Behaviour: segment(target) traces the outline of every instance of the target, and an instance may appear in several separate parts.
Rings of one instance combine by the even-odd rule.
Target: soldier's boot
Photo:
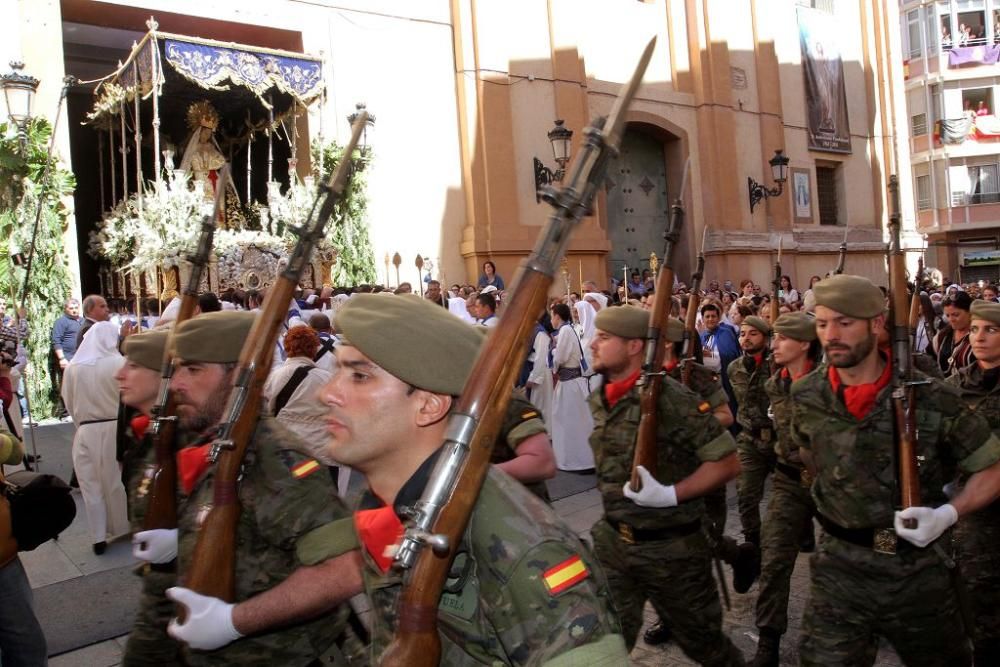
[[[737,593],[744,594],[749,590],[760,575],[761,567],[760,551],[755,543],[745,542],[739,546],[739,552],[733,566],[733,588]]]
[[[670,627],[664,621],[659,620],[648,628],[645,632],[643,636],[645,643],[651,646],[658,646],[667,643],[671,637]]]
[[[756,653],[752,661],[748,665],[748,667],[778,667],[780,660],[780,648],[781,634],[771,628],[760,628],[760,636]]]

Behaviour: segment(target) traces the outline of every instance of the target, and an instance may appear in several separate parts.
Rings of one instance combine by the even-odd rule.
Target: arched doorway
[[[667,160],[663,141],[635,124],[629,124],[623,137],[619,156],[610,164],[606,181],[607,199],[607,233],[611,248],[608,255],[608,273],[621,282],[626,272],[641,271],[650,267],[650,253],[656,253],[659,259],[663,251],[663,233],[668,223],[669,207],[667,180]]]

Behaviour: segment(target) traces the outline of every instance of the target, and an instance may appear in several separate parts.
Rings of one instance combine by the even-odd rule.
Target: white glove
[[[898,536],[921,548],[925,547],[941,536],[943,532],[953,525],[958,519],[957,510],[949,503],[936,508],[922,507],[911,507],[895,513],[894,524],[895,531]],[[903,523],[904,519],[917,519],[917,527],[912,529],[904,527]]]
[[[638,466],[637,471],[641,480],[641,490],[637,492],[633,491],[628,481],[624,484],[623,491],[624,495],[638,505],[645,507],[665,508],[677,506],[678,502],[675,487],[671,485],[664,485],[660,483],[642,466]]]
[[[138,559],[157,564],[168,563],[176,558],[178,547],[178,529],[153,529],[155,530],[140,531],[133,536],[133,555]]]
[[[168,634],[175,639],[187,643],[190,648],[201,650],[216,650],[244,636],[234,628],[232,617],[234,605],[212,597],[204,596],[182,587],[173,587],[166,590],[167,597],[185,607],[187,612],[186,620],[182,623],[173,617],[168,626]]]

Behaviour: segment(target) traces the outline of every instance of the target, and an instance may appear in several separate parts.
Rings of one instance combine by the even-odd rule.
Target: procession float
[[[98,134],[101,221],[90,235],[88,253],[99,262],[100,290],[109,298],[130,300],[151,297],[168,301],[186,282],[189,266],[186,258],[194,251],[201,217],[211,213],[216,191],[224,189],[224,209],[218,216],[213,260],[201,284],[204,291],[259,290],[271,286],[295,242],[293,228],[307,217],[316,195],[315,180],[330,171],[343,156],[337,143],[323,140],[322,108],[318,108],[319,133],[311,142],[305,137],[310,106],[324,104],[323,62],[320,57],[160,32],[151,18],[148,32],[119,66],[96,87],[94,105],[86,120]],[[355,178],[339,212],[343,224],[333,225],[302,279],[302,287],[317,288],[332,284],[350,284],[374,278],[374,260],[364,221],[364,178]],[[366,145],[350,157],[354,169],[363,170],[372,157]],[[222,166],[229,164],[230,177],[220,182]]]

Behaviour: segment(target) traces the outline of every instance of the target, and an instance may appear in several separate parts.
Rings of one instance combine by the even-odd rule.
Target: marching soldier
[[[371,655],[377,660],[398,630],[397,606],[403,578],[386,549],[399,542],[405,510],[419,499],[441,453],[450,413],[480,349],[480,334],[450,314],[424,301],[356,296],[338,313],[337,322],[344,339],[337,352],[339,369],[321,395],[329,410],[329,455],[365,475],[369,486],[353,519],[362,550],[365,588],[373,607]],[[441,665],[502,664],[625,664],[627,657],[602,570],[586,547],[543,501],[495,467],[489,471],[478,498],[437,614],[442,646]],[[333,536],[327,544],[332,553],[342,553],[350,544]],[[371,416],[379,413],[379,428],[371,428]]]
[[[365,474],[369,487],[358,512],[318,526],[291,544],[300,568],[275,586],[232,605],[181,589],[181,596],[199,622],[171,628],[204,644],[219,647],[239,635],[258,635],[313,618],[365,590],[373,605],[371,655],[379,657],[397,629],[396,602],[402,589],[402,574],[389,568],[393,559],[387,549],[400,540],[404,510],[418,499],[444,443],[448,415],[479,350],[480,338],[473,328],[424,300],[358,295],[338,313],[338,328],[345,338],[338,350],[338,370],[321,395],[330,408],[328,456]],[[492,470],[485,481],[454,571],[438,610],[442,642],[442,665],[460,665],[504,663],[621,665],[628,661],[602,570],[587,549],[541,500],[503,473]],[[295,499],[299,513],[334,512],[340,505],[330,489],[332,508],[319,508],[320,499]],[[196,354],[195,350],[178,344],[177,355]]]
[[[299,538],[312,530],[350,516],[338,498],[331,479],[321,464],[302,453],[307,446],[269,417],[257,424],[238,491],[242,509],[236,536],[235,580],[236,600],[243,600],[274,587],[300,571],[294,548]],[[153,564],[177,557],[179,581],[183,584],[186,570],[191,566],[201,524],[212,505],[214,469],[207,456],[224,412],[236,362],[255,317],[255,313],[223,311],[200,315],[179,324],[172,340],[177,366],[170,384],[175,396],[180,427],[198,444],[178,451],[179,506],[177,531],[149,530],[141,535],[146,546],[140,556]],[[309,618],[298,623],[262,628],[256,616],[234,614],[234,605],[181,588],[170,588],[167,596],[187,608],[185,622],[171,621],[167,631],[188,645],[184,657],[191,666],[227,664],[256,665],[308,665],[328,651],[342,638],[349,613],[348,607],[318,606]],[[292,601],[285,600],[284,607],[293,607]]]
[[[767,351],[768,337],[772,331],[769,324],[760,317],[750,315],[740,325],[739,342],[744,355],[730,362],[727,371],[738,407],[736,421],[742,428],[737,438],[740,463],[741,468],[737,487],[739,512],[745,544],[753,546],[740,547],[752,551],[753,567],[749,569],[749,576],[734,578],[734,589],[739,593],[746,593],[759,575],[761,534],[760,504],[763,499],[765,480],[775,467],[775,431],[769,415],[769,398],[764,386],[773,371],[772,363]]]
[[[756,622],[760,638],[752,667],[778,667],[780,639],[787,629],[787,612],[791,577],[800,548],[803,530],[812,535],[812,518],[815,514],[815,505],[810,495],[811,477],[804,465],[789,432],[792,409],[790,394],[792,384],[812,370],[819,355],[814,319],[804,312],[782,314],[775,323],[771,346],[773,362],[781,368],[764,383],[773,413],[777,438],[775,442],[776,458],[771,497],[762,526],[762,558],[759,588],[756,604]]]
[[[707,519],[703,496],[737,476],[738,464],[733,438],[707,410],[698,410],[702,400],[671,378],[664,378],[657,417],[658,469],[652,472],[639,467],[643,485],[638,493],[629,488],[629,481],[640,414],[639,395],[635,385],[641,371],[649,312],[630,306],[602,309],[595,320],[597,331],[591,345],[595,370],[604,374],[605,384],[588,398],[596,426],[590,438],[605,514],[592,528],[596,553],[607,571],[628,647],[633,647],[642,623],[643,606],[648,599],[685,654],[705,665],[743,665],[743,657],[722,630],[722,616],[716,584],[711,573],[711,552],[702,528]]]
[[[871,665],[875,660],[879,637],[887,638],[907,665],[969,665],[971,657],[948,564],[946,533],[959,517],[972,513],[995,500],[1000,492],[1000,442],[982,417],[969,411],[953,388],[934,380],[915,387],[921,463],[919,473],[924,505],[896,511],[895,473],[890,360],[878,351],[877,335],[884,322],[885,301],[882,292],[866,278],[838,274],[815,285],[817,333],[827,361],[792,386],[793,414],[791,432],[805,463],[816,476],[811,490],[825,534],[812,560],[810,600],[804,615],[800,656],[802,665]],[[955,466],[969,477],[964,489],[948,502],[941,489]],[[903,524],[915,518],[916,528]]]
[[[166,328],[130,335],[122,345],[126,361],[116,374],[123,404],[137,411],[136,416],[125,424],[126,460],[125,472],[135,556],[144,562],[138,573],[143,579],[138,612],[127,641],[122,661],[126,667],[183,665],[180,644],[167,635],[168,624],[175,612],[174,605],[166,596],[166,590],[176,584],[176,562],[174,553],[149,554],[143,527],[153,474],[156,470],[155,452],[148,428],[160,385],[162,363],[169,333]]]
[[[698,406],[699,412],[709,412],[727,429],[734,421],[719,374],[692,359],[680,360],[679,345],[683,342],[684,323],[676,318],[670,318],[668,322],[666,355],[664,369],[673,379],[683,383],[684,375],[688,376],[686,386],[702,399]],[[734,577],[753,578],[752,572],[746,570],[756,567],[753,551],[739,548],[733,538],[724,535],[728,511],[724,485],[704,496],[707,521],[705,532],[714,557],[733,566]],[[654,646],[669,642],[670,630],[666,624],[659,620],[646,630],[643,636],[645,643]]]
[[[1000,547],[1000,501],[995,501],[977,513],[962,517],[957,523],[954,533],[957,561],[970,594],[973,622],[974,664],[978,667],[1000,665]],[[948,382],[957,387],[970,409],[987,419],[994,433],[1000,432],[1000,321],[1000,304],[983,300],[975,300],[971,307],[970,345],[977,361],[949,376]],[[967,476],[963,476],[958,487],[964,486]]]

